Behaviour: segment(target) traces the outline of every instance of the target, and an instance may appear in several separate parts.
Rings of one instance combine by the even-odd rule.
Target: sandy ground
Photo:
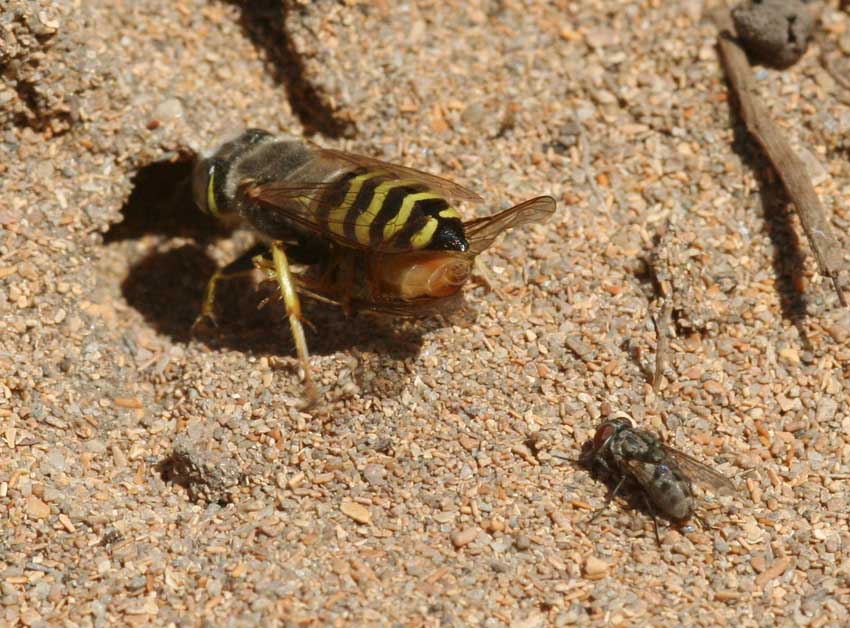
[[[847,625],[850,599],[848,508],[850,469],[850,317],[816,269],[797,220],[733,109],[702,2],[335,2],[230,2],[210,0],[5,0],[0,3],[0,524],[0,625],[471,625],[531,627],[547,625]],[[475,321],[346,319],[337,307],[306,303],[312,361],[325,397],[323,408],[305,414],[288,326],[278,305],[256,310],[265,293],[248,280],[223,287],[220,333],[200,341],[189,334],[207,277],[251,242],[247,233],[231,237],[199,215],[184,198],[187,165],[175,159],[189,148],[208,148],[247,125],[286,132],[442,174],[480,191],[488,203],[464,212],[485,214],[538,194],[552,193],[560,207],[551,223],[510,232],[482,257],[499,292],[473,281],[466,290]],[[701,500],[700,511],[713,528],[661,526],[661,546],[654,539],[652,519],[626,495],[590,521],[609,489],[573,461],[603,416],[625,410],[642,426],[735,480],[736,497]],[[848,96],[823,69],[816,44],[798,65],[784,72],[757,70],[761,95],[804,155],[839,238],[846,246],[850,192]],[[665,380],[656,393],[650,384],[659,298],[653,277],[672,285],[674,328]],[[850,16],[831,5],[822,16],[836,63],[850,74]]]

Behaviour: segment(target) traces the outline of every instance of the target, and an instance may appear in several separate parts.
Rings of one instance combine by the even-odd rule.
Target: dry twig
[[[608,207],[605,198],[598,185],[590,163],[590,148],[586,132],[580,119],[577,112],[574,111],[574,120],[578,130],[578,137],[581,153],[581,161],[583,169],[601,211],[608,212]]]
[[[821,48],[820,57],[820,61],[822,66],[836,83],[838,86],[836,97],[843,103],[850,106],[850,79],[834,66],[826,40],[826,38],[822,38],[819,43]]]
[[[664,299],[663,304],[659,313],[658,317],[653,319],[656,331],[656,335],[657,341],[655,359],[655,369],[652,382],[653,389],[657,394],[667,365],[667,358],[669,343],[669,330],[673,308],[672,295],[668,297]]]
[[[720,30],[719,45],[726,71],[739,103],[741,113],[747,129],[760,145],[779,175],[789,197],[797,208],[798,214],[817,261],[820,272],[831,279],[842,305],[846,307],[847,303],[839,283],[839,274],[843,260],[839,245],[833,236],[822,206],[801,160],[793,151],[756,93],[756,85],[753,73],[745,53],[734,39],[734,27],[728,12],[724,11],[715,17]]]

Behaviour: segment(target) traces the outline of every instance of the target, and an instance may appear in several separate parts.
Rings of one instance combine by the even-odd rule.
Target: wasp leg
[[[305,388],[308,400],[308,406],[315,404],[319,398],[318,392],[312,377],[309,365],[309,356],[303,328],[300,301],[296,289],[296,282],[290,270],[282,242],[277,241],[271,244],[272,262],[272,267],[268,269],[268,262],[260,255],[255,261],[255,265],[273,272],[285,305],[299,361],[304,372]]]
[[[224,267],[217,270],[208,281],[205,291],[201,311],[192,326],[192,335],[198,334],[206,325],[216,326],[216,319],[214,311],[217,288],[220,281],[232,279],[248,275],[255,269],[253,258],[266,249],[266,245],[255,245],[232,262]]]

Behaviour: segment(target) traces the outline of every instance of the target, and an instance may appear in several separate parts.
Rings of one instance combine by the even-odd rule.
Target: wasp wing
[[[275,213],[277,222],[288,222],[305,231],[323,236],[338,244],[347,248],[377,252],[398,253],[410,250],[409,244],[399,246],[396,238],[377,242],[362,242],[352,235],[358,228],[357,218],[366,223],[362,213],[351,219],[347,211],[340,217],[333,217],[333,210],[340,208],[339,203],[328,201],[333,196],[332,191],[340,185],[337,181],[312,183],[300,181],[293,183],[282,181],[259,183],[249,181],[243,183],[242,191],[253,201],[261,204]],[[406,223],[414,231],[425,225],[426,217],[410,217]],[[320,219],[320,211],[324,215],[325,219]]]
[[[281,181],[260,182],[251,180],[242,181],[241,190],[249,200],[264,206],[271,214],[275,223],[284,225],[288,223],[297,228],[326,237],[337,243],[350,248],[363,249],[367,247],[354,239],[329,231],[330,221],[325,224],[320,220],[317,210],[322,203],[322,199],[326,198],[334,187],[335,182]],[[340,227],[339,231],[343,231],[343,222],[338,222]]]
[[[659,443],[665,452],[675,463],[687,478],[692,482],[710,490],[718,495],[732,495],[737,492],[735,485],[728,477],[700,462],[691,456],[669,446]]]
[[[429,192],[441,198],[457,198],[465,200],[481,200],[475,193],[440,177],[367,157],[339,151],[314,147],[314,158],[285,180],[264,181],[244,180],[239,188],[250,199],[275,212],[279,221],[288,222],[304,230],[320,234],[345,247],[376,252],[399,253],[411,250],[410,242],[393,237],[374,241],[369,238],[369,230],[382,206],[384,198],[371,199],[368,208],[360,206],[357,193],[348,194],[348,180],[358,176],[372,179],[363,186],[396,181],[396,187],[407,187],[412,193]],[[424,226],[430,218],[425,214],[413,213],[404,218],[404,229],[414,233]],[[359,212],[347,211],[356,202]],[[393,224],[394,218],[390,218],[387,224]],[[395,227],[396,234],[401,231],[400,227]]]
[[[299,172],[297,177],[287,180],[264,182],[248,180],[242,182],[241,191],[249,198],[277,212],[279,217],[307,231],[323,235],[343,246],[356,249],[396,253],[410,251],[409,243],[401,243],[393,239],[377,242],[364,243],[351,234],[358,229],[358,221],[367,225],[373,217],[339,210],[343,201],[338,192],[345,189],[344,177],[358,171],[362,174],[372,174],[384,181],[403,181],[408,185],[450,199],[481,201],[477,194],[448,180],[413,169],[342,151],[315,147],[315,158]],[[528,223],[543,222],[551,216],[556,207],[555,200],[547,195],[529,200],[492,216],[467,221],[464,226],[471,253],[477,254],[489,247],[498,235],[504,231]],[[428,216],[408,216],[406,228],[414,232],[425,225]]]
[[[475,219],[464,223],[466,236],[472,253],[476,255],[488,248],[501,233],[509,229],[531,223],[542,223],[549,219],[554,212],[556,207],[555,199],[549,196],[541,196],[529,200],[491,216]]]
[[[410,179],[420,182],[431,190],[444,196],[449,200],[459,200],[477,203],[483,200],[478,194],[458,184],[438,176],[423,172],[412,168],[390,163],[370,157],[333,149],[319,148],[319,153],[329,159],[333,159],[347,162],[356,167],[363,167],[389,173],[400,179]]]

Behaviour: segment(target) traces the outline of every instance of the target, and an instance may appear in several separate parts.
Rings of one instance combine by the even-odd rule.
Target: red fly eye
[[[599,427],[593,439],[593,445],[594,449],[600,449],[605,443],[615,432],[615,426],[609,423],[606,423]]]

